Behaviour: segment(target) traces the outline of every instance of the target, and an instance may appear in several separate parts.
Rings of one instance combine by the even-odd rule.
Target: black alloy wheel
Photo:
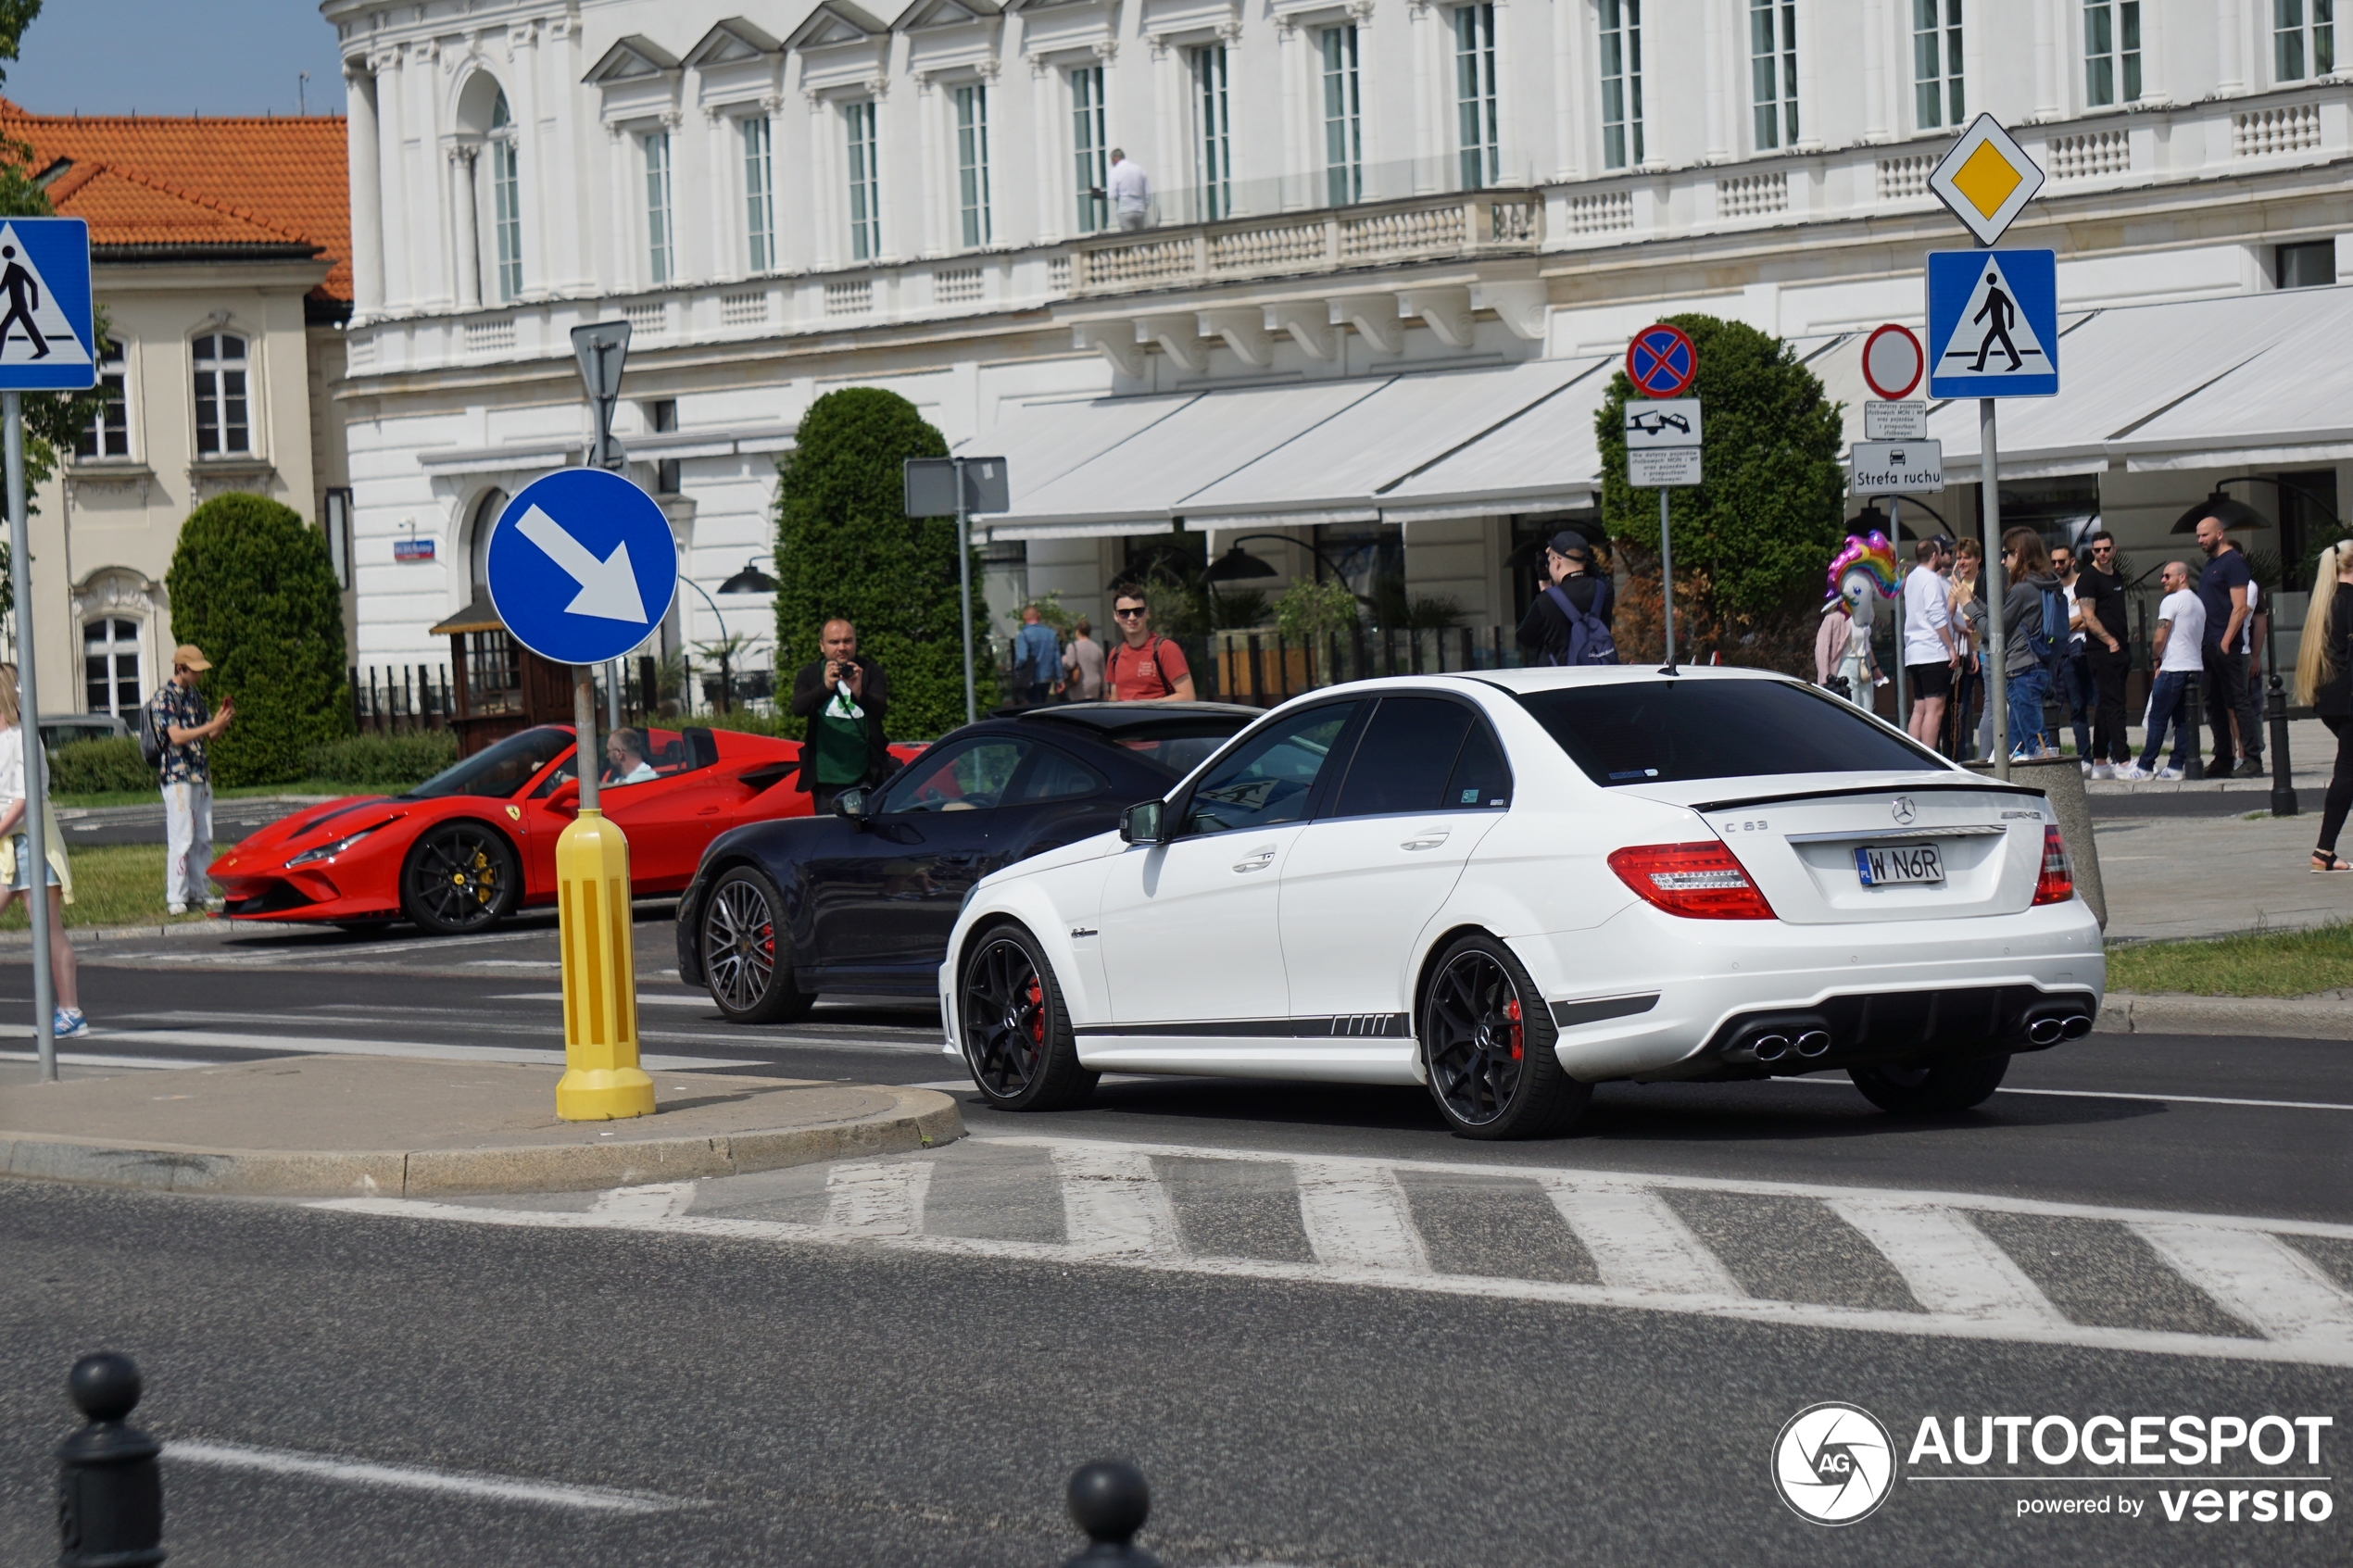
[[[1852,1081],[1868,1100],[1885,1111],[1901,1114],[1949,1113],[1976,1108],[1993,1096],[2002,1082],[2012,1058],[2006,1053],[1922,1064],[1855,1066],[1847,1071]]]
[[[788,955],[780,969],[776,922],[782,901],[772,880],[756,869],[741,865],[721,873],[704,898],[700,924],[700,947],[706,985],[715,1004],[730,1022],[753,1024],[788,1022],[807,1016],[818,997],[795,985]]]
[[[514,852],[501,834],[483,823],[455,821],[428,831],[412,848],[403,865],[400,883],[402,909],[410,920],[429,933],[445,935],[466,935],[488,930],[513,910],[520,897],[520,874]]]
[[[960,1035],[975,1084],[991,1105],[1007,1110],[1036,1110],[1063,1109],[1082,1102],[1092,1090],[1100,1075],[1080,1067],[1066,1008],[1052,970],[1029,932],[1009,924],[985,933],[963,963],[957,998]]]
[[[1458,1135],[1481,1139],[1531,1138],[1563,1131],[1580,1114],[1591,1098],[1592,1087],[1568,1077],[1555,1055],[1556,1031],[1534,984],[1510,950],[1494,938],[1476,934],[1455,941],[1440,960],[1425,998],[1421,1037],[1431,1093],[1446,1121]]]

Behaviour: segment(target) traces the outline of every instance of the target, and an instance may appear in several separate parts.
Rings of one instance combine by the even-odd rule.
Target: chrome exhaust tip
[[[2062,1034],[2067,1040],[2076,1040],[2084,1037],[2093,1030],[2095,1019],[2089,1014],[2074,1014],[2062,1021]]]
[[[1795,1049],[1800,1056],[1810,1059],[1818,1058],[1825,1054],[1831,1048],[1833,1042],[1831,1037],[1826,1031],[1815,1030],[1799,1035],[1795,1042]]]
[[[2034,1020],[2027,1025],[2026,1035],[2032,1043],[2038,1046],[2049,1046],[2057,1043],[2063,1037],[2064,1026],[2059,1019],[2048,1016]]]
[[[1790,1042],[1785,1035],[1778,1034],[1768,1034],[1758,1037],[1753,1043],[1752,1049],[1755,1060],[1761,1062],[1771,1062],[1782,1059],[1790,1050]]]

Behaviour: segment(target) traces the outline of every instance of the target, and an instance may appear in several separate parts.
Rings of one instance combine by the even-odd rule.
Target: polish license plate
[[[1898,884],[1942,884],[1946,879],[1939,847],[1931,842],[1893,846],[1863,847],[1855,851],[1860,882],[1867,886]]]

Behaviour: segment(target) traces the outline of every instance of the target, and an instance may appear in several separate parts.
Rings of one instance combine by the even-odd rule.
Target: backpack
[[[1174,695],[1176,687],[1165,672],[1165,667],[1160,657],[1160,649],[1170,642],[1165,636],[1154,635],[1146,649],[1154,660],[1156,676],[1162,685],[1162,696]],[[1117,672],[1121,656],[1130,651],[1124,640],[1115,644],[1105,661],[1104,684],[1107,697],[1117,690]]]
[[[1570,627],[1566,656],[1546,655],[1546,663],[1556,666],[1615,665],[1620,661],[1610,631],[1597,614],[1580,610],[1559,584],[1547,585],[1543,593],[1563,611]],[[1608,587],[1599,584],[1595,601],[1596,610],[1607,603]]]
[[[2069,616],[2063,592],[2045,589],[2041,594],[2041,614],[2039,624],[2029,623],[2026,633],[2030,649],[2038,662],[2047,667],[2056,665],[2070,643]]]
[[[157,718],[154,700],[151,698],[141,706],[138,733],[140,753],[146,767],[160,769],[167,742],[162,727]]]

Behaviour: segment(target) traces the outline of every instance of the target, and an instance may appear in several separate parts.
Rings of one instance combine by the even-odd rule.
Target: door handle
[[[1251,853],[1241,861],[1235,864],[1232,869],[1238,873],[1245,873],[1265,869],[1272,864],[1276,858],[1276,850],[1266,849]]]
[[[1443,845],[1450,835],[1446,831],[1437,831],[1419,834],[1403,841],[1399,847],[1405,851],[1418,851],[1435,848]]]

